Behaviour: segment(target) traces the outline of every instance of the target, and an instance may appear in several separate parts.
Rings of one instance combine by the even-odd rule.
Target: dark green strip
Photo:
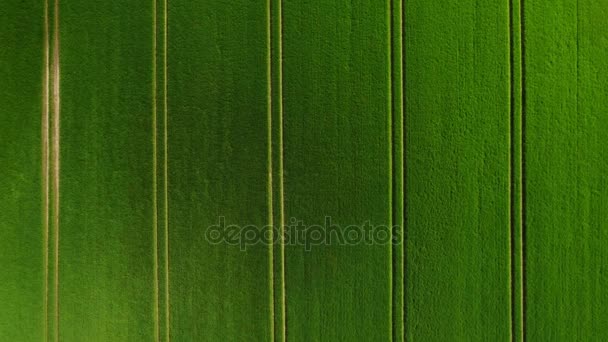
[[[359,0],[317,1],[283,0],[283,58],[285,220],[289,227],[290,243],[286,246],[287,330],[289,341],[329,341],[388,340],[392,338],[393,287],[392,278],[392,247],[390,243],[392,215],[392,127],[390,32],[391,2]],[[338,241],[337,234],[358,229],[370,230],[364,223],[384,227],[385,240],[368,243],[354,238],[348,244]],[[312,235],[324,231],[327,240],[314,242]],[[305,235],[296,241],[296,230]],[[300,223],[310,229],[304,232]]]
[[[236,225],[259,237],[270,228],[269,167],[270,152],[269,101],[269,10],[267,2],[243,0],[233,1],[212,0],[208,1],[168,2],[168,48],[167,52],[168,140],[167,144],[170,301],[170,319],[171,339],[175,341],[223,340],[234,341],[269,341],[274,333],[272,314],[271,254],[273,246],[261,241],[240,248],[238,238],[213,242],[206,237],[207,229],[223,221],[225,226]]]
[[[154,14],[152,1],[137,0],[132,2],[60,1],[61,155],[59,242],[59,336],[61,341],[153,341],[157,328],[155,270],[154,215],[153,111],[154,107],[153,78],[153,28]]]
[[[405,337],[404,326],[404,273],[404,231],[405,227],[404,216],[404,190],[403,186],[404,176],[404,157],[403,152],[404,144],[404,137],[403,133],[404,125],[403,117],[404,113],[403,108],[404,94],[403,85],[403,0],[391,0],[391,52],[392,112],[392,183],[392,226],[393,232],[392,271],[393,283],[392,287],[393,307],[392,317],[393,331],[393,341],[403,341]]]
[[[45,337],[45,238],[45,200],[43,159],[44,155],[43,111],[46,104],[44,99],[45,39],[45,16],[44,1],[31,1],[9,0],[3,2],[0,8],[0,39],[2,46],[0,53],[0,124],[2,130],[0,137],[0,183],[1,194],[0,208],[0,341],[42,341]]]

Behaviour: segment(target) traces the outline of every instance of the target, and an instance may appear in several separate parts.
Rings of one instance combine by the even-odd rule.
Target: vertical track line
[[[60,70],[59,51],[60,47],[59,38],[59,0],[55,0],[54,5],[54,45],[52,70],[53,88],[53,94],[52,98],[53,104],[53,142],[52,140],[53,147],[52,151],[53,155],[53,186],[54,192],[53,196],[54,214],[54,299],[55,300],[54,307],[55,341],[59,341],[59,236],[60,232],[59,222],[60,181]]]
[[[50,77],[50,65],[49,22],[49,0],[44,0],[44,59],[43,82],[41,130],[42,153],[41,158],[42,184],[43,232],[43,253],[44,275],[44,292],[43,296],[44,314],[44,338],[47,342],[49,338],[49,254],[49,192],[49,118],[50,106],[49,99]]]
[[[526,76],[525,29],[525,6],[526,0],[519,0],[520,14],[519,12],[520,49],[521,75],[520,80],[521,102],[521,120],[520,124],[521,136],[521,157],[519,166],[521,171],[521,192],[520,203],[521,231],[520,238],[521,249],[520,253],[521,271],[520,279],[521,285],[521,331],[522,341],[526,341],[527,336],[526,329],[526,298],[527,294],[526,285],[526,232],[527,228],[526,207],[526,143]]]
[[[154,260],[153,264],[154,308],[154,337],[155,341],[160,341],[160,314],[159,287],[158,236],[158,178],[157,174],[158,170],[157,141],[157,0],[152,0],[153,6],[153,23],[152,27],[153,31],[152,40],[153,45],[152,72],[152,93],[153,97],[152,120],[153,170],[153,200],[153,256]]]
[[[274,288],[275,284],[274,269],[274,221],[273,217],[274,213],[273,206],[273,179],[272,175],[273,171],[272,138],[272,113],[273,109],[272,102],[272,93],[273,89],[272,84],[272,65],[273,67],[272,58],[272,28],[272,0],[267,0],[266,8],[267,22],[267,66],[267,142],[268,146],[267,155],[267,167],[268,177],[267,182],[268,204],[268,221],[270,229],[270,237],[268,245],[269,267],[268,271],[270,296],[269,300],[270,320],[270,340],[275,342],[275,312],[274,307],[275,301]]]
[[[508,36],[509,54],[509,152],[508,150],[509,164],[508,172],[509,186],[508,194],[509,200],[509,284],[510,305],[509,309],[510,313],[509,318],[509,341],[515,341],[516,331],[516,295],[514,282],[516,278],[516,267],[515,256],[516,252],[515,239],[515,198],[516,194],[515,185],[515,156],[514,152],[515,136],[515,117],[514,72],[514,17],[513,0],[508,0],[509,24]]]
[[[407,225],[407,213],[406,209],[407,201],[405,193],[406,187],[406,136],[407,132],[406,127],[406,92],[407,80],[406,65],[407,61],[406,52],[406,0],[401,0],[401,25],[400,29],[402,34],[401,41],[401,59],[400,63],[402,72],[401,76],[402,120],[401,124],[402,134],[401,144],[402,158],[402,176],[401,174],[402,187],[401,191],[403,216],[402,225],[402,236],[401,240],[402,246],[402,301],[403,308],[402,309],[403,341],[406,341],[407,318],[406,299],[407,280],[406,273],[406,263],[407,233],[406,229]]]
[[[277,17],[279,30],[278,35],[278,78],[279,82],[278,87],[278,96],[279,114],[278,118],[279,138],[279,173],[280,213],[280,235],[281,281],[281,312],[282,334],[282,341],[287,342],[286,292],[285,249],[285,227],[284,204],[284,151],[283,128],[283,117],[284,113],[283,102],[283,21],[282,0],[277,0],[278,8],[277,7],[278,15]]]
[[[170,291],[169,287],[170,283],[169,272],[169,231],[168,186],[168,106],[168,97],[167,93],[168,85],[167,57],[168,33],[168,0],[163,0],[163,87],[163,135],[164,157],[163,173],[164,207],[164,238],[165,270],[165,333],[166,342],[170,342]]]
[[[400,0],[400,9],[399,13],[400,19],[399,27],[401,36],[400,37],[400,57],[399,64],[401,69],[400,80],[400,92],[401,110],[400,114],[401,118],[400,126],[401,132],[401,136],[399,141],[400,147],[400,160],[401,174],[400,176],[401,186],[399,190],[401,201],[401,235],[400,239],[401,247],[401,280],[401,292],[400,297],[402,317],[401,322],[401,341],[405,341],[405,255],[405,214],[405,167],[405,148],[404,144],[405,136],[405,95],[404,91],[405,85],[404,76],[405,72],[404,65],[404,0]]]
[[[269,147],[269,161],[270,185],[269,192],[271,212],[272,242],[271,240],[272,257],[271,261],[272,283],[271,281],[273,304],[272,312],[273,328],[273,341],[286,341],[287,336],[285,255],[284,202],[283,121],[283,65],[282,61],[283,55],[282,45],[283,41],[283,24],[282,0],[269,0],[269,7],[269,78],[269,135],[268,139]]]
[[[283,127],[283,65],[282,61],[283,55],[282,45],[283,37],[283,24],[282,0],[270,0],[270,71],[271,117],[269,143],[272,147],[270,154],[272,161],[270,170],[272,174],[272,186],[270,190],[272,194],[272,206],[273,238],[272,242],[273,254],[273,271],[274,323],[274,341],[286,341],[287,332],[286,321],[286,287],[285,262],[284,200]]]

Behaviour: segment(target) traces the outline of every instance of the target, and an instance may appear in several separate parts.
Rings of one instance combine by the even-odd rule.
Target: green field
[[[68,341],[608,341],[608,148],[608,5],[603,0],[502,0],[498,1],[416,0],[117,1],[7,0],[0,6],[0,341]]]

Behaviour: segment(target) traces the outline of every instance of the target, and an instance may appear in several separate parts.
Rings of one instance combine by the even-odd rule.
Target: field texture
[[[281,341],[608,341],[608,84],[608,4],[603,0],[440,0],[209,0],[205,1],[137,0],[130,1],[6,0],[0,5],[0,341]]]

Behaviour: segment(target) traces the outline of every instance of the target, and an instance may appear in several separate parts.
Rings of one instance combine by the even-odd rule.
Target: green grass
[[[343,226],[360,225],[367,221],[375,225],[391,225],[391,127],[389,6],[380,2],[355,1],[311,2],[285,1],[283,9],[284,95],[284,122],[285,218],[302,220],[307,225],[323,224],[326,216],[331,217],[332,223]],[[304,246],[286,246],[286,281],[287,331],[289,340],[316,341],[387,340],[391,337],[392,311],[391,248],[387,245],[373,245],[339,246],[335,244],[315,247],[307,253]]]
[[[61,125],[59,259],[59,335],[61,341],[150,341],[155,335],[156,314],[154,240],[153,141],[153,110],[154,106],[153,81],[153,3],[139,1],[130,3],[82,1],[78,2],[61,1],[59,11],[61,71]]]
[[[7,0],[0,10],[0,341],[524,341],[599,341],[608,339],[604,321],[608,315],[606,230],[608,153],[605,146],[608,73],[606,19],[608,9],[600,0],[406,1],[339,0],[185,1],[158,0],[127,2],[71,1]],[[342,233],[352,225],[384,225],[403,244],[359,244],[293,245],[293,222],[325,226],[327,216]],[[271,232],[279,243],[240,246],[210,243],[205,233],[223,218],[226,225],[252,226],[256,233]]]
[[[608,58],[606,24],[607,7],[599,1],[582,0],[577,1],[559,1],[551,3],[525,4],[525,115],[526,235],[526,332],[529,340],[552,340],[569,341],[576,340],[599,341],[608,339],[605,320],[608,315],[608,307],[606,263],[608,259],[607,203],[606,172],[608,168],[608,153],[605,145],[608,126],[605,115],[608,104]]]
[[[272,304],[270,247],[260,244],[241,252],[237,246],[211,245],[205,240],[205,228],[218,223],[220,215],[225,217],[226,224],[255,225],[261,229],[270,223],[269,155],[268,46],[268,8],[263,2],[243,1],[231,2],[203,1],[199,2],[169,2],[168,9],[167,88],[168,104],[168,202],[170,281],[170,323],[172,340],[214,340],[255,341],[268,340],[273,332],[271,312]]]
[[[408,1],[405,8],[405,78],[405,115],[406,233],[406,332],[409,341],[507,341],[510,335],[510,223],[509,194],[510,160],[509,11],[507,2]]]
[[[42,165],[41,161],[43,142],[41,131],[43,106],[44,22],[44,6],[43,2],[10,0],[3,3],[0,9],[0,101],[0,291],[0,341],[29,341],[40,340],[44,337],[45,305],[44,228]]]

